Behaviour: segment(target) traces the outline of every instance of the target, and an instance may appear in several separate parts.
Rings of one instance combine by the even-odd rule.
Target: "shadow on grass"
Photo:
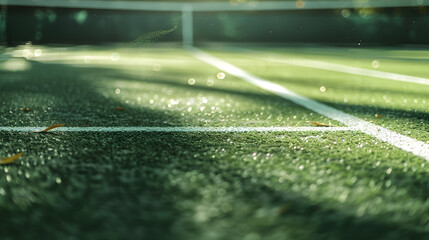
[[[104,95],[96,91],[97,86],[93,85],[90,80],[91,77],[96,77],[101,72],[108,72],[114,70],[83,68],[74,68],[69,66],[57,64],[44,64],[35,62],[31,62],[31,68],[27,71],[12,74],[8,73],[12,80],[4,77],[2,82],[0,82],[0,87],[5,90],[0,95],[3,100],[2,105],[2,116],[3,124],[10,126],[24,123],[27,126],[54,123],[68,123],[69,126],[86,126],[96,125],[107,126],[120,123],[122,125],[146,125],[148,126],[165,125],[172,120],[168,112],[163,112],[141,107],[137,108],[127,104],[126,113],[117,110],[117,108],[126,105],[110,97],[108,94]],[[31,108],[33,112],[23,113],[19,108]],[[116,90],[112,87],[109,91],[113,92]]]
[[[16,145],[25,149],[28,144],[44,142],[54,149],[61,149],[62,154],[58,156],[45,149],[34,148],[30,155],[35,162],[47,158],[45,166],[35,165],[28,170],[33,177],[27,180],[17,175],[16,170],[25,170],[26,166],[9,166],[9,174],[24,181],[1,182],[1,186],[7,190],[7,196],[0,201],[0,220],[13,223],[0,226],[3,236],[22,239],[74,237],[80,239],[117,239],[123,237],[161,239],[205,239],[209,237],[219,239],[240,239],[251,233],[267,238],[320,239],[425,239],[428,233],[419,221],[420,217],[405,219],[401,224],[392,222],[385,214],[380,216],[368,215],[356,217],[353,209],[358,207],[333,200],[327,202],[309,198],[289,188],[294,182],[272,188],[277,178],[267,178],[264,172],[258,174],[256,165],[242,165],[242,158],[261,144],[267,145],[262,134],[244,138],[240,145],[247,145],[247,149],[236,146],[229,147],[226,139],[240,140],[240,133],[233,136],[219,134],[129,133],[64,133],[48,135],[13,134],[15,138],[20,140]],[[394,167],[395,181],[405,183],[397,190],[409,188],[416,191],[422,185],[414,186],[413,182],[427,183],[425,179],[418,180],[416,176],[400,174],[400,169]],[[372,170],[368,168],[363,171],[376,181],[386,172],[380,169]],[[215,154],[222,147],[232,154],[223,157]],[[49,180],[51,175],[61,177],[63,183],[57,184]],[[24,189],[32,194],[22,195],[14,189]],[[20,197],[32,197],[25,206]],[[253,173],[247,177],[239,173],[247,170]],[[353,169],[359,168],[359,164],[351,164]],[[224,210],[225,203],[231,205],[229,209]],[[210,217],[203,216],[212,213]]]
[[[222,158],[212,158],[217,149],[226,148],[228,135],[160,133],[62,133],[42,134],[20,133],[0,133],[4,141],[14,142],[14,146],[4,145],[7,149],[18,148],[28,150],[28,165],[11,165],[7,170],[14,180],[9,182],[2,178],[0,183],[7,193],[0,201],[0,220],[11,224],[0,224],[2,235],[7,239],[63,238],[92,239],[146,238],[155,239],[199,239],[203,238],[224,239],[242,238],[252,232],[277,239],[290,236],[294,239],[362,239],[366,238],[405,239],[424,239],[427,233],[410,224],[396,224],[383,217],[371,216],[359,218],[330,204],[316,203],[299,193],[286,189],[279,190],[266,185],[263,173],[244,178],[236,172],[247,170],[237,166],[243,153],[235,152]],[[50,106],[39,110],[46,113],[39,117],[37,121],[68,122],[74,119],[74,124],[91,124],[100,121],[128,121],[132,124],[142,123],[132,119],[143,117],[156,123],[181,122],[165,112],[138,107],[127,107],[127,113],[115,112],[114,107],[122,104],[118,100],[104,97],[89,84],[84,75],[98,73],[99,69],[76,69],[63,65],[47,65],[34,62],[30,74],[20,80],[0,83],[2,89],[8,89],[2,94],[3,106],[32,103],[41,107],[45,104]],[[235,212],[234,208],[212,218],[203,218],[206,213],[220,211],[217,201],[222,195],[218,192],[222,187],[230,197],[230,203],[242,212]],[[216,89],[196,86],[201,92],[207,90],[249,97],[249,101],[255,99],[279,101],[277,97]],[[419,183],[413,190],[425,186],[425,182],[412,175],[398,174],[394,181]],[[275,216],[264,218],[257,217],[256,209],[276,209]],[[245,143],[260,145],[263,140],[242,138]],[[177,87],[184,86],[165,79],[158,83]],[[415,197],[424,199],[425,192],[415,192]],[[56,78],[49,77],[54,68],[59,73]],[[154,82],[150,80],[132,79],[125,76],[125,80]],[[28,171],[32,177],[28,178],[18,172]],[[103,74],[118,74],[104,68]],[[375,181],[381,172],[373,173]],[[51,114],[50,109],[61,110]],[[206,188],[212,191],[205,195]],[[96,110],[91,113],[87,109]]]

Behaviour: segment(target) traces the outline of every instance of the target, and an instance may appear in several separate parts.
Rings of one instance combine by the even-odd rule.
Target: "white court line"
[[[245,132],[313,132],[322,132],[345,131],[358,131],[358,128],[348,127],[61,127],[50,130],[49,132],[121,132],[197,132]],[[45,129],[45,127],[0,127],[0,131],[15,132],[30,132],[39,131]]]
[[[404,82],[414,83],[426,85],[429,85],[429,79],[425,78],[410,76],[406,75],[387,72],[374,70],[355,67],[338,64],[330,63],[321,61],[306,59],[292,59],[288,60],[284,59],[276,59],[268,58],[263,60],[274,62],[287,64],[291,65],[319,69],[350,74],[364,76],[373,77]]]
[[[391,80],[405,82],[421,84],[425,85],[429,85],[429,79],[427,78],[418,77],[401,74],[394,73],[381,71],[349,66],[340,64],[330,63],[322,61],[307,59],[299,59],[295,58],[287,59],[283,56],[279,55],[283,59],[266,58],[256,57],[254,58],[261,59],[267,61],[286,64],[303,67],[325,70],[350,74],[362,76],[372,77]],[[259,51],[249,49],[239,48],[234,47],[235,49],[239,49],[246,52],[257,52]]]
[[[189,53],[198,59],[211,65],[236,77],[244,80],[259,87],[275,94],[285,99],[295,103],[315,112],[350,126],[356,127],[361,131],[374,137],[384,142],[387,142],[392,145],[401,149],[412,153],[417,156],[429,161],[429,144],[417,140],[365,121],[361,119],[326,105],[293,92],[280,85],[271,82],[255,76],[227,62],[212,56],[198,48],[188,47]]]
[[[267,61],[286,64],[303,67],[319,69],[350,74],[378,78],[391,80],[405,82],[421,84],[425,85],[429,85],[429,78],[416,77],[412,76],[381,71],[349,66],[340,64],[330,63],[322,61],[307,59],[299,59],[295,58],[291,59],[285,59],[284,60],[285,56],[277,55],[283,59],[266,58],[256,57],[254,58],[261,59]],[[246,52],[260,52],[255,50],[235,47],[232,48],[237,49]]]

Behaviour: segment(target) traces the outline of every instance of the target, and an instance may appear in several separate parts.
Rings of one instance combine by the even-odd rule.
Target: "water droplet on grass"
[[[188,84],[190,85],[194,85],[196,81],[194,78],[190,78],[189,80],[188,78]]]
[[[217,78],[220,79],[224,79],[225,77],[225,73],[221,72],[220,71],[217,75]]]
[[[386,171],[387,174],[391,174],[392,170],[392,168],[388,168]]]
[[[40,49],[36,49],[34,52],[34,56],[36,57],[40,57],[42,54],[42,50]]]

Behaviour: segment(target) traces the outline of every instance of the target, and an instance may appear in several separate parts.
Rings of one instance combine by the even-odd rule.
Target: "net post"
[[[191,4],[184,4],[182,8],[182,39],[183,47],[189,47],[193,46],[193,9]]]

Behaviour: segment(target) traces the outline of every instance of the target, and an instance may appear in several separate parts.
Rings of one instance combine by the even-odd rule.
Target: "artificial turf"
[[[302,59],[315,60],[357,67],[367,66],[369,69],[373,60],[378,59],[382,52],[386,52],[386,56],[394,55],[399,58],[401,52],[405,59],[388,62],[381,61],[380,65],[385,67],[375,70],[390,71],[402,74],[412,72],[419,77],[428,77],[429,73],[423,62],[418,64],[414,61],[408,60],[411,50],[398,48],[394,50],[349,48],[327,48],[323,47],[315,48],[271,48],[271,52],[264,48],[254,48],[250,47],[251,51],[241,48],[234,51],[223,51],[219,49],[209,51],[216,56],[232,63],[256,75],[280,84],[298,93],[368,121],[425,142],[429,142],[429,100],[428,96],[429,86],[424,85],[350,74],[311,68],[311,64],[307,67],[290,65],[278,62],[279,60]],[[355,51],[360,54],[346,54]],[[375,51],[374,55],[370,56],[371,51]],[[385,116],[379,118],[375,114]],[[299,55],[300,49],[304,54]]]
[[[158,49],[148,50],[96,48],[56,49],[42,49],[42,56],[33,58],[29,61],[21,58],[12,58],[3,62],[0,88],[8,90],[0,93],[3,100],[0,118],[4,126],[45,126],[60,122],[72,126],[250,126],[305,126],[307,121],[317,121],[327,123],[339,124],[297,105],[272,95],[238,79],[227,75],[222,79],[217,78],[219,70],[200,62],[188,55],[182,49]],[[22,56],[25,49],[10,52],[12,56]],[[31,108],[32,112],[23,112],[20,108]],[[12,67],[24,65],[22,70]],[[118,58],[113,62],[112,56]],[[41,48],[33,47],[32,51]]]
[[[23,156],[12,164],[0,166],[4,173],[0,180],[0,228],[2,239],[121,239],[125,237],[133,239],[427,239],[429,232],[428,202],[429,170],[426,161],[362,133],[346,132],[213,133],[132,133],[49,132],[44,134],[29,132],[0,132],[0,157],[23,151]],[[308,126],[306,121],[335,122],[266,92],[227,74],[223,80],[216,77],[219,71],[194,59],[182,49],[158,48],[140,50],[118,49],[111,47],[85,47],[55,48],[35,46],[31,50],[42,49],[42,55],[28,60],[22,58],[25,48],[5,49],[1,63],[0,88],[8,91],[1,91],[0,120],[2,126],[45,126],[55,123],[64,123],[70,126]],[[420,104],[403,105],[395,98],[389,106],[379,94],[391,97],[392,92],[404,98],[423,96],[424,87],[375,79],[367,79],[272,63],[263,60],[264,55],[250,56],[246,53],[222,52],[212,53],[253,73],[279,83],[295,91],[355,115],[404,133],[421,140],[427,139],[426,120],[417,117],[428,113]],[[374,118],[375,113],[384,114],[385,118]],[[414,127],[423,120],[422,130]],[[189,84],[189,78],[195,79],[195,84]],[[322,85],[326,87],[326,92],[319,91]],[[25,112],[19,108],[32,108]]]
[[[425,161],[360,133],[254,133],[220,134],[194,133],[190,134],[158,133],[67,133],[54,132],[46,134],[24,133],[1,133],[3,151],[25,151],[26,155],[13,165],[0,167],[5,176],[0,179],[1,192],[0,205],[1,220],[8,223],[0,226],[4,239],[64,238],[91,239],[117,239],[125,235],[130,238],[169,239],[242,239],[250,236],[260,239],[361,239],[365,238],[396,239],[424,239],[429,232],[427,215],[428,175]]]

